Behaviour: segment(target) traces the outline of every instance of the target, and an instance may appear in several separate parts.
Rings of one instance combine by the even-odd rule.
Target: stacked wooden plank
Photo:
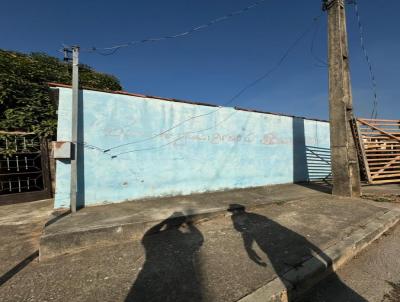
[[[368,178],[369,183],[374,184],[393,183],[400,182],[400,120],[368,119],[357,118],[358,135],[360,142],[360,147],[364,163],[364,167]]]

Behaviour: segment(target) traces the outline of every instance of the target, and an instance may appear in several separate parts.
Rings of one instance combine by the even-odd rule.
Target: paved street
[[[337,277],[340,277],[341,283],[334,277],[329,278],[317,285],[304,300],[308,302],[359,301],[348,291],[349,287],[363,297],[362,301],[391,302],[400,302],[400,225],[397,225],[368,247],[355,258],[337,271]],[[381,186],[368,186],[363,188],[364,197],[368,198],[389,207],[400,208],[399,187],[400,186],[396,184]],[[346,283],[346,287],[341,286]]]
[[[233,302],[256,290],[276,277],[283,278],[283,272],[296,268],[314,252],[324,258],[323,250],[354,231],[362,229],[371,216],[381,215],[385,209],[380,206],[398,207],[397,202],[375,201],[352,201],[334,198],[328,194],[321,193],[302,199],[272,203],[240,211],[225,211],[219,216],[193,224],[182,219],[171,224],[167,221],[153,225],[140,240],[109,246],[102,246],[40,262],[37,257],[38,239],[41,231],[51,212],[51,201],[5,206],[0,208],[1,215],[0,226],[2,242],[0,276],[0,301],[183,301],[214,301]],[[369,247],[350,263],[317,286],[304,301],[366,301],[389,302],[399,301],[400,265],[398,254],[400,247],[400,227],[399,225]]]
[[[396,302],[400,301],[400,227],[398,224],[395,228],[386,233],[350,262],[339,270],[336,276],[327,279],[317,286],[304,301],[311,302],[323,302],[346,301],[357,302],[361,301],[382,302]],[[358,293],[358,298],[353,295],[354,291]]]

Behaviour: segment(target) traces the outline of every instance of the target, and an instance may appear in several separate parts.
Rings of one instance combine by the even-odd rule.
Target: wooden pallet
[[[358,118],[356,125],[357,129],[356,130],[359,143],[359,151],[365,173],[369,183],[373,184],[396,183],[400,183],[400,120],[370,119]]]

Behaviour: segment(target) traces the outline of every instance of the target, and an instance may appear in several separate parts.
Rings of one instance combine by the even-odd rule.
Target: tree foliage
[[[25,54],[11,51],[0,50],[0,130],[7,131],[19,131],[36,132],[41,136],[50,137],[55,135],[56,131],[57,120],[55,104],[51,101],[49,94],[48,82],[55,82],[63,84],[71,84],[71,65],[53,57],[40,53]],[[80,83],[83,87],[105,90],[122,90],[119,80],[113,76],[97,72],[87,65],[80,65]]]

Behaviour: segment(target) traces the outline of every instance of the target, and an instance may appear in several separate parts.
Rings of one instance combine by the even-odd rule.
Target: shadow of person
[[[230,204],[228,211],[232,213],[231,217],[235,230],[241,233],[245,249],[250,259],[259,266],[266,267],[270,264],[275,272],[285,285],[291,284],[295,290],[297,286],[296,280],[285,274],[292,269],[299,269],[304,261],[313,257],[319,261],[325,266],[333,261],[320,249],[302,236],[272,220],[264,216],[255,213],[247,212],[244,206],[239,204]],[[341,290],[346,293],[346,299],[340,301],[357,301],[355,302],[367,301],[347,286],[336,276],[335,282],[340,283]],[[288,301],[294,301],[294,294],[289,291],[288,296]],[[254,243],[256,243],[264,255],[257,252]],[[310,302],[315,300],[306,300]]]
[[[176,212],[167,219],[149,229],[143,237],[141,242],[145,250],[145,262],[125,301],[130,301],[139,302],[144,301],[148,302],[153,301],[192,301],[196,302],[202,300],[200,283],[196,270],[196,255],[203,243],[204,239],[201,233],[183,213]]]

